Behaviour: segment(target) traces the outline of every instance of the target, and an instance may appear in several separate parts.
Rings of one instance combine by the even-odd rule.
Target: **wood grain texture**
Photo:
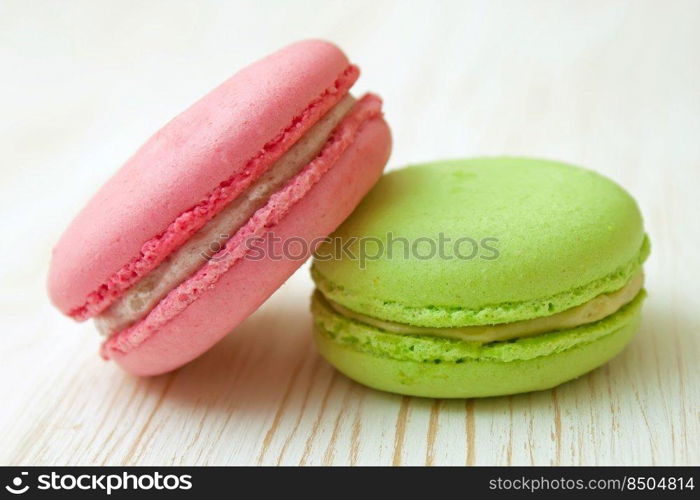
[[[0,167],[2,251],[0,305],[4,331],[0,348],[0,464],[700,464],[699,288],[700,78],[700,2],[666,1],[378,2],[249,2],[245,4],[150,2],[4,2],[0,8],[0,62],[12,72],[0,81],[0,148],[6,156]],[[491,154],[516,154],[548,157],[588,166],[617,180],[638,198],[654,247],[646,268],[649,294],[642,329],[624,353],[595,372],[551,391],[481,400],[431,400],[383,394],[352,383],[320,359],[311,341],[308,299],[312,284],[304,267],[259,311],[206,355],[173,374],[138,380],[99,360],[94,327],[65,320],[48,303],[44,289],[50,249],[67,222],[98,186],[162,123],[240,66],[294,39],[320,37],[336,40],[364,70],[358,88],[381,93],[396,142],[390,168],[430,159]]]

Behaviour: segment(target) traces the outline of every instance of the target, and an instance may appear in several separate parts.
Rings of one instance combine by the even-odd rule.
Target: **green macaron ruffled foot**
[[[586,373],[603,364],[620,352],[632,337],[639,325],[644,292],[640,292],[634,301],[606,319],[570,330],[558,331],[508,342],[496,342],[485,345],[444,338],[393,334],[345,318],[328,308],[320,294],[315,294],[312,300],[315,341],[322,356],[345,375],[367,386],[385,391],[415,396],[445,398],[466,398],[503,395],[548,389]]]

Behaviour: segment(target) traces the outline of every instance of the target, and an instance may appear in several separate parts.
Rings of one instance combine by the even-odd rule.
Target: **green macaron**
[[[317,288],[312,299],[315,339],[321,354],[342,373],[366,386],[402,394],[442,398],[504,395],[550,388],[579,376],[605,363],[623,349],[638,328],[644,295],[642,265],[650,250],[638,205],[620,186],[595,172],[557,162],[520,158],[477,158],[411,166],[385,175],[350,217],[317,251],[311,270]]]

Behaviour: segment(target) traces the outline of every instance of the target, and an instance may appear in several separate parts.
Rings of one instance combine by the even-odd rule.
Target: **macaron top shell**
[[[77,319],[84,319],[102,311],[125,289],[156,266],[174,249],[208,221],[231,199],[271,164],[325,112],[343,97],[360,72],[338,48],[327,42],[312,40],[291,45],[245,68],[174,119],[150,139],[98,192],[70,225],[54,250],[48,285],[51,299],[59,309]]]
[[[445,327],[501,323],[546,316],[580,305],[596,296],[621,288],[640,268],[650,249],[639,210],[634,200],[619,185],[592,171],[552,161],[516,158],[483,158],[440,162],[409,167],[385,175],[350,217],[332,236],[346,242],[356,237],[347,254],[314,260],[312,273],[324,296],[352,310],[378,318],[420,326]],[[316,252],[322,256],[334,253],[329,243]],[[405,259],[403,237],[412,245]],[[361,260],[363,244],[366,258]]]

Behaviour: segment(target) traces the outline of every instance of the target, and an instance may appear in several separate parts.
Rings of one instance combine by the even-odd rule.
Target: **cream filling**
[[[420,335],[433,336],[484,343],[527,337],[547,332],[568,329],[598,321],[614,313],[633,300],[642,288],[644,279],[641,270],[622,288],[612,293],[600,295],[581,305],[550,316],[533,319],[494,325],[438,328],[421,327],[376,319],[350,310],[324,296],[326,303],[334,310],[343,316],[375,327],[388,332],[406,335]]]
[[[195,272],[225,244],[228,239],[236,233],[256,211],[264,205],[272,194],[280,189],[295,175],[318,155],[334,129],[354,105],[355,100],[349,93],[330,110],[256,181],[158,266],[143,277],[108,308],[95,318],[95,323],[101,334],[109,336],[130,326],[144,317],[173,289]]]

